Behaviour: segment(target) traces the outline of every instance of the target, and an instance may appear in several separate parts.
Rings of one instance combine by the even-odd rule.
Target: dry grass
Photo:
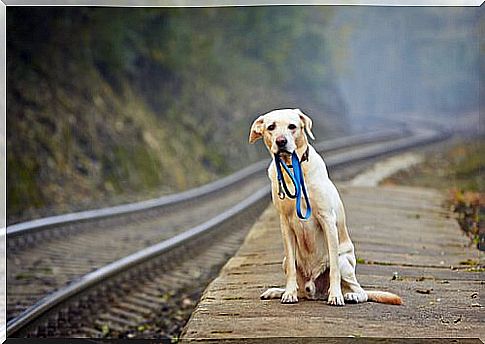
[[[479,237],[480,227],[483,231],[483,218],[485,214],[484,199],[485,201],[485,194],[472,191],[465,191],[457,189],[451,189],[448,200],[451,208],[457,215],[460,226],[477,245],[479,242]]]

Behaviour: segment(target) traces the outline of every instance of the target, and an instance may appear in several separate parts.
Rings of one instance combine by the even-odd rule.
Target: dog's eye
[[[270,131],[274,130],[276,126],[274,123],[270,125],[269,125],[267,129]]]
[[[288,129],[292,130],[296,129],[296,125],[292,124],[291,123],[288,127]]]

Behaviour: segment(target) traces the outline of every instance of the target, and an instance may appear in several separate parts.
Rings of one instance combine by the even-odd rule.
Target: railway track
[[[8,241],[8,310],[7,336],[137,336],[159,337],[176,334],[179,328],[172,324],[183,324],[184,317],[179,314],[172,316],[183,320],[168,323],[165,329],[153,316],[154,312],[173,309],[179,300],[189,300],[175,308],[190,312],[190,306],[213,275],[236,250],[250,227],[269,200],[269,191],[264,171],[268,162],[260,162],[222,180],[203,187],[170,197],[123,206],[34,221],[7,229]],[[423,129],[354,136],[345,140],[326,142],[316,148],[334,152],[325,154],[328,167],[343,167],[419,145],[443,139],[447,136],[446,132]],[[115,233],[116,240],[106,240]],[[184,299],[180,299],[181,295],[190,295]],[[91,272],[93,266],[99,268]]]
[[[185,230],[212,218],[222,211],[240,202],[259,189],[267,185],[267,179],[264,172],[268,162],[264,161],[250,166],[242,171],[216,182],[194,190],[154,200],[97,210],[71,214],[36,220],[8,227],[7,258],[8,269],[7,274],[8,291],[7,320],[11,320],[43,297],[63,287],[83,275],[146,247],[167,239]],[[372,145],[403,134],[394,130],[351,137],[348,141],[342,139],[325,142],[321,145],[328,152],[339,152],[356,144]]]

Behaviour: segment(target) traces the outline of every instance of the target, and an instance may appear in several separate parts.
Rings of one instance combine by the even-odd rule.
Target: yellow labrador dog
[[[274,158],[268,170],[268,174],[271,180],[273,202],[280,216],[280,222],[284,245],[285,255],[283,262],[283,269],[286,275],[286,288],[270,288],[261,295],[261,299],[281,298],[281,303],[297,303],[299,298],[318,299],[328,300],[329,305],[343,306],[345,302],[354,303],[370,301],[393,304],[402,304],[399,296],[387,292],[375,291],[365,291],[357,281],[355,273],[356,262],[353,245],[347,229],[344,207],[338,192],[328,175],[325,163],[321,157],[309,143],[307,137],[314,139],[312,132],[312,120],[298,109],[284,109],[272,111],[257,118],[252,125],[248,142],[253,143],[261,138],[272,155],[279,154],[286,164],[291,164],[291,155],[295,150],[301,162],[301,167],[313,211],[309,219],[305,221],[298,218],[295,209],[295,201],[287,197],[280,199],[278,192],[280,192]],[[286,185],[292,184],[290,178],[284,173]]]

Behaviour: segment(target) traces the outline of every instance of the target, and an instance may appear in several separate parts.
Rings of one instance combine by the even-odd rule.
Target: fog
[[[479,92],[479,22],[482,9],[474,8],[423,8],[401,7],[363,7],[340,7],[336,10],[330,29],[336,43],[341,52],[336,62],[338,71],[338,84],[347,106],[348,117],[354,125],[366,122],[370,116],[376,115],[391,118],[405,118],[405,114],[413,113],[422,117],[434,116],[438,118],[459,121],[462,114],[473,112],[478,120]]]

